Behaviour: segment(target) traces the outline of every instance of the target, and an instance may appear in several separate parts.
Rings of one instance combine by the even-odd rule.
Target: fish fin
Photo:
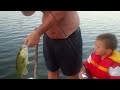
[[[28,73],[28,71],[26,67],[23,72],[23,75],[27,75]]]
[[[29,64],[30,63],[28,59],[24,61],[26,62],[24,63]]]
[[[23,78],[22,75],[17,75],[17,79],[22,79]]]
[[[30,63],[28,59],[27,62],[28,65]]]
[[[17,72],[17,79],[22,79],[23,77],[21,73]]]

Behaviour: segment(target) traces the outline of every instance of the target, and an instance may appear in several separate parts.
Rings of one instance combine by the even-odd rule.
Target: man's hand
[[[25,40],[25,42],[29,47],[33,47],[33,46],[38,44],[40,40],[40,36],[36,27],[35,31],[28,36],[27,37]]]

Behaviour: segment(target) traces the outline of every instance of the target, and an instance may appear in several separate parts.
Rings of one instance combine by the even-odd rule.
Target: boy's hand
[[[79,79],[84,79],[82,76],[82,74],[86,73],[82,71],[79,73]]]

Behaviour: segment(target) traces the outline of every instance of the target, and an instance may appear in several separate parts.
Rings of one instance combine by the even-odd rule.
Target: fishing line
[[[55,17],[52,13],[50,10],[50,12],[53,17],[55,21],[58,25],[60,29],[60,31],[61,29],[65,36],[65,39],[67,42],[68,45],[70,44],[68,42],[69,41],[72,46],[77,54],[79,57],[79,55],[72,42],[64,31],[63,29],[57,21]],[[67,41],[66,39],[67,39],[69,40]]]

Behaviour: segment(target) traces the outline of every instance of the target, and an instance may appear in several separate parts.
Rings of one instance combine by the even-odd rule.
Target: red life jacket
[[[93,52],[85,62],[84,64],[89,71],[92,76],[99,79],[120,79],[120,53],[118,51],[114,50],[112,55],[103,59],[104,60],[101,60],[101,56],[97,55]]]

